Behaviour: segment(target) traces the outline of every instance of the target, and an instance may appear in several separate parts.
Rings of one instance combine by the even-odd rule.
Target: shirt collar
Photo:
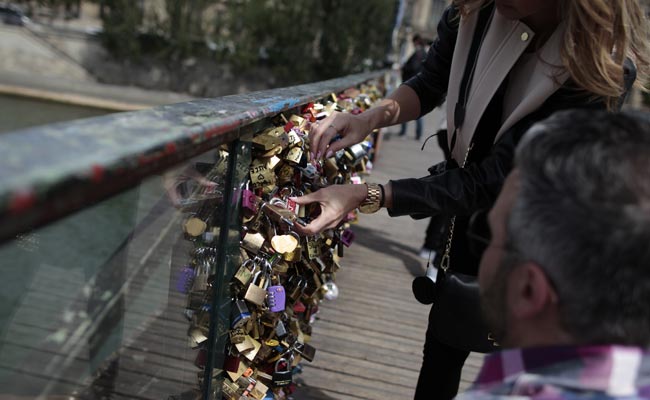
[[[505,350],[488,355],[474,385],[481,386],[490,385],[515,380],[517,376],[532,373],[541,374],[566,383],[575,382],[581,388],[612,393],[617,392],[627,392],[634,389],[638,371],[642,362],[642,358],[649,355],[648,351],[637,347],[633,347],[613,345],[597,345],[593,346],[571,346],[541,347]]]

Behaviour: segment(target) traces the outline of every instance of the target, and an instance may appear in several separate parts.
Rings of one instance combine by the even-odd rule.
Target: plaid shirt
[[[456,399],[490,399],[505,398],[554,400],[573,399],[650,399],[650,352],[641,348],[610,345],[576,347],[568,346],[504,350],[487,356],[478,378],[469,390],[459,395]]]

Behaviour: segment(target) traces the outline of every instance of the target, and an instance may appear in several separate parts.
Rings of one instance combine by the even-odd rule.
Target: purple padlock
[[[195,279],[196,275],[195,269],[189,266],[186,266],[178,273],[176,281],[176,287],[177,291],[183,294],[187,294],[191,289]]]
[[[285,310],[286,300],[286,293],[284,287],[280,285],[275,286],[271,286],[267,288],[267,299],[269,306],[270,312],[281,312]]]
[[[248,189],[244,189],[242,192],[242,206],[246,209],[254,213],[257,213],[257,205],[256,196],[252,191]]]
[[[342,232],[340,236],[340,240],[346,247],[350,247],[355,238],[355,234],[351,229],[347,228]]]

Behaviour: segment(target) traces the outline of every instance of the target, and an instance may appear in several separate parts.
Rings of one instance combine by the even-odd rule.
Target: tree
[[[349,1],[339,0],[197,0],[190,1],[164,0],[166,15],[159,21],[142,21],[142,10],[126,0],[103,0],[109,9],[104,24],[108,48],[120,56],[139,56],[142,49],[137,38],[142,26],[155,26],[154,31],[147,33],[164,39],[157,42],[160,46],[158,56],[166,59],[177,60],[189,57],[210,57],[216,61],[231,64],[240,72],[250,71],[261,65],[267,67],[281,85],[326,79],[362,71],[385,60],[397,4],[395,0]]]
[[[261,48],[266,56],[264,61],[282,78],[297,82],[326,79],[364,70],[367,59],[373,64],[384,61],[395,12],[395,0],[354,1],[332,0],[303,0],[299,2],[290,0],[246,0],[229,2],[229,12],[219,20],[215,41],[231,40],[236,45],[228,60],[242,68],[246,68],[259,62]]]
[[[105,46],[118,57],[127,58],[139,57],[141,50],[139,35],[142,22],[142,9],[139,3],[131,0],[102,0],[101,5],[102,9],[103,35]]]

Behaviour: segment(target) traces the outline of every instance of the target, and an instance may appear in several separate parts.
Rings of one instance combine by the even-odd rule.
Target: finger
[[[297,224],[294,226],[294,230],[300,234],[302,236],[311,236],[316,234],[317,232],[314,227],[314,221],[312,221],[312,222],[308,224],[303,226],[304,225]]]
[[[318,155],[318,151],[319,146],[322,141],[322,136],[328,129],[334,120],[336,112],[322,120],[318,121],[313,125],[309,135],[310,144],[310,148],[312,153],[313,159]]]
[[[214,182],[203,177],[200,177],[195,180],[201,185],[204,186],[212,187],[217,185],[218,184]]]
[[[332,125],[326,130],[324,135],[322,135],[320,143],[318,149],[318,153],[320,157],[317,156],[318,159],[322,158],[327,152],[329,146],[331,146],[330,142],[335,138],[338,133],[337,129]]]
[[[321,196],[317,192],[313,192],[299,197],[291,197],[289,198],[297,203],[297,204],[302,205],[310,204],[315,202],[319,202],[321,200]]]
[[[347,147],[355,144],[354,138],[347,136],[339,140],[331,143],[324,154],[325,154],[325,158],[329,158],[333,156],[336,152]]]
[[[174,188],[168,189],[167,192],[170,201],[175,208],[179,208],[181,205],[181,197],[177,191],[175,187]]]
[[[328,219],[326,214],[324,213],[318,217],[305,226],[301,226],[297,225],[297,229],[302,233],[308,235],[315,235],[321,232],[326,229],[332,223]]]

